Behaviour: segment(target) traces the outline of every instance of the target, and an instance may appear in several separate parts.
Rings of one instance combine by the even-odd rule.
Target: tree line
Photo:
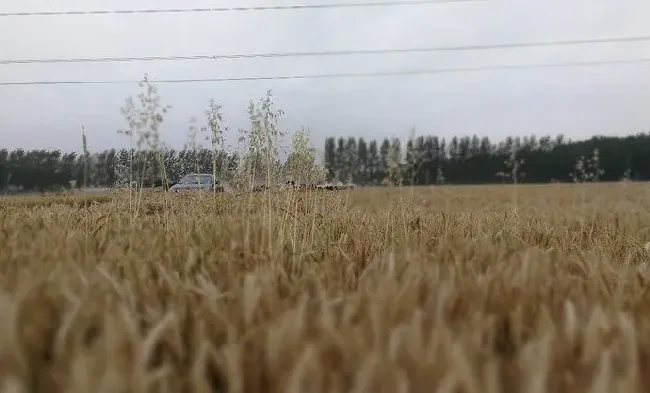
[[[352,137],[329,137],[325,143],[324,164],[330,179],[359,184],[392,184],[425,185],[448,183],[453,184],[482,184],[512,182],[529,183],[538,183],[586,181],[650,180],[650,132],[624,137],[609,137],[597,136],[585,141],[569,141],[562,134],[554,138],[549,136],[509,137],[495,144],[487,137],[469,136],[447,139],[434,136],[412,136],[405,144],[399,139],[368,140]]]
[[[535,183],[586,181],[650,180],[650,133],[624,137],[595,137],[587,141],[571,142],[562,137],[509,137],[495,145],[486,137],[455,137],[448,140],[434,136],[412,137],[403,145],[399,138],[367,141],[363,138],[328,138],[325,143],[324,165],[329,181],[352,182],[359,185],[400,184],[410,185],[502,183],[506,182]],[[229,181],[235,178],[242,161],[239,155],[222,150],[215,155],[212,149],[198,148],[176,150],[165,148],[154,150],[111,149],[91,154],[65,153],[55,150],[0,150],[0,189],[17,188],[28,190],[49,190],[84,186],[111,187],[135,180],[145,185],[162,185],[163,180],[158,174],[165,173],[167,182],[178,181],[186,172],[212,173],[215,163],[221,177]],[[296,155],[291,155],[287,162],[275,164],[288,169],[298,161]]]
[[[0,150],[0,189],[46,190],[65,189],[72,187],[113,187],[119,185],[128,185],[132,180],[147,186],[163,185],[164,181],[171,182],[179,180],[186,173],[213,173],[213,150],[201,148],[192,150],[185,149],[181,150],[165,149],[158,151],[141,151],[125,149],[111,149],[92,154],[64,153],[57,150],[34,150],[28,151],[20,149],[10,151],[6,149]],[[216,154],[216,163],[223,177],[232,178],[239,163],[238,154],[221,151]],[[166,179],[159,177],[163,166]]]

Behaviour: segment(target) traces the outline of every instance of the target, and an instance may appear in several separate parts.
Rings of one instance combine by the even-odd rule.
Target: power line
[[[585,39],[558,41],[546,41],[522,43],[493,44],[481,45],[457,46],[418,48],[392,49],[349,50],[331,51],[291,52],[235,54],[167,56],[121,57],[56,58],[0,60],[0,65],[23,64],[83,63],[107,63],[145,61],[173,61],[206,60],[244,59],[259,58],[309,57],[332,56],[366,55],[375,54],[395,54],[418,53],[446,51],[461,51],[518,48],[574,45],[604,43],[638,42],[650,40],[650,35],[644,36],[621,37],[597,39]]]
[[[47,11],[25,12],[4,12],[0,13],[0,17],[48,16],[74,15],[72,16],[86,15],[138,14],[186,13],[219,12],[264,11],[300,10],[317,9],[346,8],[377,7],[411,6],[416,5],[427,5],[451,3],[477,2],[487,0],[403,0],[401,1],[365,2],[331,3],[317,4],[276,5],[272,6],[230,7],[187,8],[185,9],[143,9],[121,10],[100,10],[78,11]]]
[[[233,82],[277,80],[322,79],[345,78],[380,77],[451,73],[509,70],[531,69],[596,66],[631,64],[650,63],[650,57],[636,59],[574,62],[539,64],[471,67],[461,68],[449,68],[391,71],[362,73],[341,73],[325,74],[270,76],[250,77],[210,78],[186,79],[173,79],[149,80],[149,82],[157,84],[202,83],[211,82]],[[56,85],[84,85],[115,84],[135,84],[143,81],[141,80],[94,80],[96,81],[34,81],[0,82],[0,86]]]

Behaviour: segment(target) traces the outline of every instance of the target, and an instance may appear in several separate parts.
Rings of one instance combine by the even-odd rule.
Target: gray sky
[[[173,147],[181,147],[187,138],[188,118],[201,117],[211,96],[223,105],[232,143],[236,142],[236,128],[245,127],[248,99],[262,96],[267,88],[274,91],[277,106],[287,111],[282,125],[290,130],[303,124],[312,128],[314,146],[321,149],[325,136],[362,136],[369,139],[395,136],[406,139],[413,125],[419,134],[447,137],[476,134],[489,136],[496,142],[507,135],[562,134],[577,140],[597,134],[624,135],[650,130],[650,63],[612,66],[516,70],[373,78],[238,82],[159,85],[163,103],[173,106],[162,127],[163,139]],[[600,38],[650,34],[650,3],[646,0],[489,0],[484,2],[396,7],[289,11],[85,16],[21,17],[2,18],[0,25],[0,58],[167,56],[264,52],[382,49]],[[141,62],[110,64],[64,64],[0,65],[0,81],[139,79],[146,71],[152,79],[235,77],[354,72],[371,72],[431,68],[467,67],[623,59],[650,57],[650,42],[415,54],[177,62]],[[80,124],[85,123],[91,150],[127,146],[126,138],[115,133],[126,125],[119,111],[126,97],[138,93],[137,85],[62,85],[54,86],[0,86],[0,147],[81,149]],[[74,10],[301,4],[333,3],[337,0],[137,0],[59,0],[54,8],[48,0],[0,1],[0,11]]]

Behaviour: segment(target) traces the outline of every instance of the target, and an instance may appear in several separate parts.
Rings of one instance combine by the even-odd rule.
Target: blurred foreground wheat
[[[519,186],[515,213],[511,187],[453,187],[355,190],[351,192],[290,192],[233,198],[228,196],[147,194],[130,209],[129,196],[121,193],[88,197],[5,198],[0,205],[0,392],[271,392],[468,392],[633,392],[650,390],[650,273],[645,270],[650,260],[650,201],[646,185]]]

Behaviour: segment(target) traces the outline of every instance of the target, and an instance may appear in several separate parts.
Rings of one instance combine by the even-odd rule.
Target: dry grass
[[[520,186],[514,213],[512,187],[456,187],[401,189],[365,189],[348,192],[289,192],[270,196],[232,197],[144,195],[136,215],[131,211],[128,196],[121,193],[88,197],[51,197],[0,199],[0,345],[0,392],[290,392],[467,392],[633,392],[650,390],[650,274],[644,268],[650,261],[650,195],[647,185]]]

